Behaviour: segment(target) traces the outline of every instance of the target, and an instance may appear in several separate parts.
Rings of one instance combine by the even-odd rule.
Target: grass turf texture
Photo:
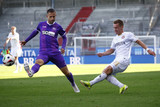
[[[38,107],[36,106],[43,107],[107,107],[105,106],[112,107],[136,107],[134,106],[143,107],[160,107],[160,78],[159,80],[160,71],[143,72],[123,73],[117,74],[117,78],[122,82],[128,85],[129,87],[125,94],[121,95],[119,93],[119,88],[109,83],[105,80],[102,82],[94,86],[89,90],[80,84],[79,80],[83,79],[84,80],[90,80],[94,78],[98,74],[82,75],[74,75],[75,80],[81,91],[80,93],[74,93],[72,88],[65,76],[58,76],[42,77],[37,74],[37,76],[33,78],[19,78],[24,75],[26,76],[25,72],[23,71],[17,74],[14,74],[9,71],[4,72],[0,71],[1,77],[7,76],[6,72],[11,76],[19,75],[16,78],[0,79],[0,107]],[[84,68],[80,69],[76,69],[79,71],[83,69],[85,72],[85,67],[88,71],[90,68],[86,68],[84,64]],[[75,70],[75,66],[71,67],[70,65],[69,67],[71,71]],[[100,70],[104,68],[97,68],[97,71],[102,71]],[[39,71],[39,74],[41,74],[42,71]],[[55,73],[52,71],[53,75]],[[2,66],[4,70],[4,66]],[[101,66],[103,65],[98,65]]]

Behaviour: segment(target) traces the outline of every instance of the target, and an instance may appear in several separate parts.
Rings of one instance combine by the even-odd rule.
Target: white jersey
[[[111,47],[113,49],[115,49],[116,55],[116,59],[119,58],[117,59],[125,58],[130,59],[131,50],[133,43],[137,41],[139,39],[137,38],[136,38],[134,34],[130,32],[124,32],[120,35],[116,35],[116,38],[115,36],[112,42]]]
[[[12,35],[11,31],[8,36],[8,40],[9,38],[11,43],[11,48],[18,47],[16,48],[20,48],[21,47],[19,41],[19,35],[16,31],[14,35]]]
[[[11,31],[8,36],[8,39],[10,39],[11,47],[11,55],[16,56],[20,56],[22,52],[22,50],[19,39],[19,35],[16,31],[14,35],[12,35]]]

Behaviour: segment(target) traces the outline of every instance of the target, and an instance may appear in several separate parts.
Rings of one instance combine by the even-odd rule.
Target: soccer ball
[[[10,54],[6,54],[3,58],[2,60],[4,65],[8,66],[12,66],[15,62],[15,58],[11,55]]]

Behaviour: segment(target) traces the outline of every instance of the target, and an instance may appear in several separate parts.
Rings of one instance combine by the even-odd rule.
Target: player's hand
[[[151,50],[146,51],[151,55],[156,56],[155,52]]]
[[[23,46],[26,44],[26,41],[22,41],[20,42],[22,47]]]
[[[101,57],[103,56],[103,53],[97,53],[98,56]]]
[[[61,54],[64,54],[65,52],[65,51],[62,47],[61,49]]]

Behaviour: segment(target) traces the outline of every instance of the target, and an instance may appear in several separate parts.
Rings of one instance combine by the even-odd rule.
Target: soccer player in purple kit
[[[21,42],[22,46],[26,44],[27,42],[33,38],[40,32],[40,46],[39,55],[38,55],[35,63],[30,70],[28,63],[24,64],[24,68],[28,74],[29,77],[32,77],[37,71],[38,73],[39,68],[43,65],[49,62],[50,61],[56,65],[64,74],[70,82],[73,88],[76,93],[80,92],[79,88],[78,87],[74,81],[72,74],[68,69],[64,59],[62,55],[65,51],[66,43],[67,40],[65,32],[61,26],[57,23],[55,22],[56,12],[53,8],[47,10],[47,18],[48,20],[44,22],[40,22],[36,29],[34,30],[26,40]],[[59,33],[63,39],[62,47],[61,49],[61,53],[59,50],[59,46],[58,41],[57,39]]]

